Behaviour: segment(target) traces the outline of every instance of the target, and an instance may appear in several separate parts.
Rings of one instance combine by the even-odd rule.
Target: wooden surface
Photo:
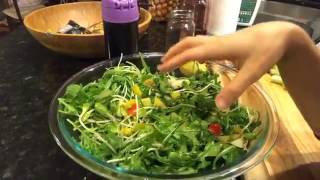
[[[269,75],[265,75],[260,81],[262,85],[274,102],[280,119],[279,133],[278,138],[271,154],[267,160],[248,172],[245,176],[245,180],[262,180],[266,179],[279,180],[296,180],[294,179],[310,180],[315,179],[320,180],[320,141],[315,138],[312,131],[304,119],[286,90],[282,86],[272,83]],[[304,90],[302,86],[300,90]]]

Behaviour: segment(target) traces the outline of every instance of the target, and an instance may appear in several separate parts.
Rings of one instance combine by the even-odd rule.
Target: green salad
[[[59,98],[59,121],[66,121],[75,135],[74,140],[78,142],[81,147],[97,158],[113,165],[129,170],[159,174],[187,174],[196,173],[210,169],[217,169],[232,164],[241,158],[247,151],[249,143],[256,138],[260,131],[260,124],[258,113],[236,103],[232,105],[228,111],[219,111],[215,105],[215,97],[221,88],[218,75],[210,71],[206,68],[202,68],[191,76],[187,77],[178,77],[171,74],[152,73],[142,58],[143,69],[140,69],[130,62],[113,67],[107,69],[101,78],[87,84],[72,84],[68,86],[63,97]]]

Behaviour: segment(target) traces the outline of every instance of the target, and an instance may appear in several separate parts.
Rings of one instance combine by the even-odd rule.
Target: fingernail
[[[217,107],[221,110],[227,110],[228,109],[228,105],[226,101],[222,98],[218,96],[216,99],[216,103]]]
[[[163,62],[164,62],[164,58],[161,58],[160,61]]]
[[[157,65],[158,72],[159,71],[161,71],[161,66],[163,65],[159,64],[161,65]]]

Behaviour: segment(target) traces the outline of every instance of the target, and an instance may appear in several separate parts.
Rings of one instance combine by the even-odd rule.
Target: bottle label
[[[102,0],[102,13],[104,21],[114,23],[128,23],[136,21],[138,21],[139,17],[139,12],[137,0]]]

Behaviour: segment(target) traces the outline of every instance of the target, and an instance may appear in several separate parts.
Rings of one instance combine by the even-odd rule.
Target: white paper
[[[240,11],[242,0],[208,0],[207,12],[206,25],[207,34],[212,35],[217,35],[217,36],[229,34],[234,33],[236,30]]]

